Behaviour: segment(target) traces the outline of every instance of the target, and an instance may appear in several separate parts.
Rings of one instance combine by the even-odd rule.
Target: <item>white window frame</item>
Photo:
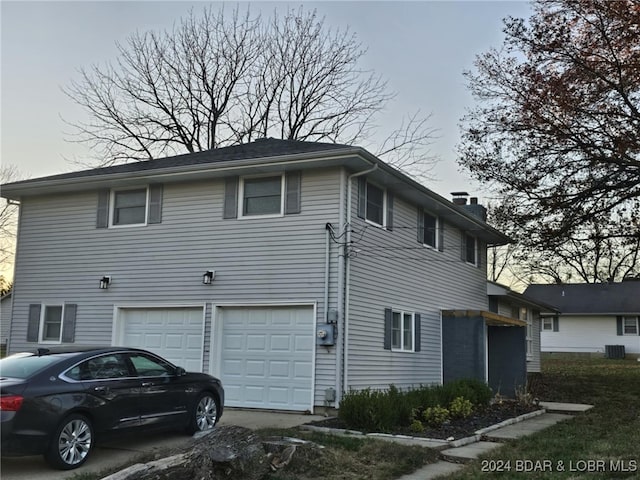
[[[526,354],[527,360],[533,360],[533,331],[532,314],[531,310],[525,307],[519,307],[519,319],[526,322]]]
[[[468,233],[463,232],[464,237],[465,253],[465,262],[470,265],[477,266],[479,265],[479,241],[477,237]],[[468,250],[467,244],[468,238],[472,238],[474,241],[474,259],[471,263],[467,257]]]
[[[553,317],[546,316],[541,318],[542,324],[542,331],[553,331],[553,327],[554,319]]]
[[[39,332],[38,337],[39,343],[44,344],[62,344],[62,335],[64,327],[64,318],[65,308],[64,303],[60,304],[54,303],[49,304],[42,304],[40,319]],[[45,327],[46,313],[48,308],[53,308],[56,307],[60,307],[60,331],[59,336],[57,340],[44,338],[45,331]]]
[[[628,336],[638,336],[640,324],[639,326],[639,318],[636,316],[623,316],[622,319],[622,331],[623,335]],[[627,333],[626,331],[627,321],[629,320],[633,322],[634,322],[635,332],[631,333]]]
[[[374,183],[367,180],[365,186],[365,206],[364,217],[366,222],[377,227],[382,228],[386,228],[387,222],[387,193],[386,189]],[[370,185],[382,191],[383,198],[382,213],[382,225],[373,220],[369,219],[368,215],[369,211],[368,206],[368,191],[369,185]]]
[[[284,216],[285,198],[285,174],[263,174],[265,175],[247,176],[241,177],[239,182],[238,205],[238,219],[247,218],[275,218]],[[281,180],[280,195],[280,210],[278,213],[258,214],[252,214],[248,215],[244,214],[244,206],[245,200],[244,196],[245,180],[254,180],[262,178],[270,178],[277,177],[279,176]]]
[[[415,312],[410,312],[397,309],[392,309],[391,328],[391,350],[396,352],[415,353],[416,331]],[[400,327],[400,346],[394,346],[393,340],[394,336],[393,334],[394,328],[394,315],[399,314],[401,322]],[[405,316],[410,315],[411,335],[411,344],[410,348],[405,348]]]
[[[109,227],[114,228],[124,228],[146,226],[148,222],[150,199],[150,192],[148,184],[147,186],[142,186],[127,188],[112,189],[110,193],[109,206]],[[146,190],[145,201],[145,215],[144,222],[140,223],[114,224],[116,204],[116,195],[119,193],[131,191],[136,191],[139,190]]]
[[[422,242],[425,247],[430,248],[435,250],[439,250],[440,246],[440,234],[439,236],[441,225],[441,219],[437,216],[425,211],[426,212],[422,212],[423,217],[422,219],[423,225],[423,229]],[[435,245],[430,245],[425,242],[426,233],[427,229],[425,220],[427,215],[435,219],[434,244]]]

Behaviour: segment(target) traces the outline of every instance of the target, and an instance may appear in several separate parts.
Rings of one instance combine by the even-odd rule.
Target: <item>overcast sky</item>
[[[83,112],[62,93],[61,88],[77,77],[77,70],[95,63],[102,64],[116,57],[116,42],[124,42],[130,33],[152,29],[169,29],[194,6],[197,10],[206,4],[187,2],[26,2],[3,1],[1,5],[1,158],[4,165],[17,165],[23,176],[36,177],[80,169],[68,159],[84,160],[89,157],[86,147],[64,141],[69,131],[62,118],[72,121],[82,118]],[[482,198],[484,194],[460,172],[455,160],[455,147],[459,137],[458,121],[473,101],[466,88],[462,72],[473,67],[474,56],[502,42],[502,19],[508,16],[525,17],[530,16],[530,5],[524,2],[447,2],[307,2],[287,3],[255,2],[250,5],[253,12],[263,11],[266,16],[276,8],[280,11],[303,4],[307,8],[316,8],[330,26],[351,29],[368,49],[364,65],[385,76],[397,97],[383,121],[388,122],[391,130],[403,115],[420,109],[424,113],[432,113],[431,127],[439,129],[440,137],[434,143],[431,151],[442,159],[434,174],[438,179],[427,186],[446,197],[454,190],[466,190]]]

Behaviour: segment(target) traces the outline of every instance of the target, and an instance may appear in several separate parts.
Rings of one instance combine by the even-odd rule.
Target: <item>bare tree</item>
[[[2,272],[1,278],[6,282],[7,280],[3,275],[10,275],[14,260],[16,235],[18,219],[17,215],[18,205],[3,198],[0,201],[0,272]],[[16,166],[12,165],[2,165],[0,168],[0,184],[8,183],[19,180],[21,176]]]
[[[64,92],[88,113],[90,119],[84,123],[73,123],[75,140],[88,143],[95,151],[99,166],[135,160],[147,160],[170,154],[193,152],[246,142],[262,137],[344,143],[369,142],[376,133],[375,119],[395,96],[381,76],[359,67],[366,50],[349,30],[330,30],[314,11],[290,10],[281,16],[276,12],[267,20],[236,8],[230,12],[208,7],[199,16],[193,12],[177,24],[172,31],[136,33],[124,44],[118,45],[119,55],[115,63],[81,70],[79,80],[73,81]],[[416,113],[383,141],[373,143],[407,172],[435,161],[427,150],[435,132],[426,125],[428,118]]]

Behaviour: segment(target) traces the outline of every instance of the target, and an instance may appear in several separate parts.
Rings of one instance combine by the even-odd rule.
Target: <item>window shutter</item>
[[[443,250],[444,252],[444,226],[441,218],[437,218],[436,222],[437,222],[438,245],[438,250],[442,252]]]
[[[387,206],[386,225],[386,229],[390,231],[394,230],[393,229],[393,215],[394,201],[394,197],[392,193],[387,192]]]
[[[294,172],[287,172],[285,180],[285,214],[296,214],[301,212],[301,172],[296,171]]]
[[[552,322],[553,326],[553,330],[554,332],[558,332],[559,330],[559,318],[556,314],[556,316],[554,316]]]
[[[466,263],[466,241],[467,237],[465,231],[462,230],[460,231],[461,235],[461,260]]]
[[[362,218],[366,218],[366,177],[359,177],[358,182],[358,209],[357,213],[358,217]]]
[[[62,336],[62,343],[73,343],[75,340],[75,328],[76,324],[77,304],[64,304],[64,314]]]
[[[223,218],[226,219],[237,218],[238,190],[238,177],[233,177],[226,179],[225,184],[224,202],[223,211]]]
[[[414,338],[415,346],[415,352],[417,352],[421,351],[421,316],[418,312],[414,315],[415,325],[415,340]]]
[[[27,332],[27,342],[38,342],[40,324],[41,306],[40,304],[29,304],[29,314]]]
[[[161,223],[162,219],[163,186],[162,184],[155,184],[149,186],[149,205],[148,224],[156,224]]]
[[[109,200],[110,192],[107,188],[107,190],[100,190],[98,193],[97,218],[96,219],[96,228],[107,228],[109,220]]]
[[[623,334],[623,321],[622,316],[617,316],[616,319],[617,334],[618,336],[622,336]]]
[[[418,208],[417,211],[417,242],[421,244],[424,244],[424,212],[422,208]]]
[[[483,251],[481,239],[477,238],[475,240],[475,245],[476,267],[481,269],[482,265],[483,256],[482,253]],[[486,253],[486,249],[484,249],[485,251]]]
[[[392,320],[392,311],[389,307],[384,310],[384,350],[391,350],[391,342]]]

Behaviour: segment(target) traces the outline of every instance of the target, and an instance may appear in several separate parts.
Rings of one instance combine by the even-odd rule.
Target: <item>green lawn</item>
[[[543,357],[542,374],[531,387],[540,400],[592,404],[594,408],[583,414],[538,433],[507,444],[474,462],[460,473],[450,477],[457,480],[482,478],[560,479],[640,479],[640,363],[634,359],[612,360],[602,358],[574,357],[555,354]],[[500,472],[494,471],[499,467],[511,470]]]

